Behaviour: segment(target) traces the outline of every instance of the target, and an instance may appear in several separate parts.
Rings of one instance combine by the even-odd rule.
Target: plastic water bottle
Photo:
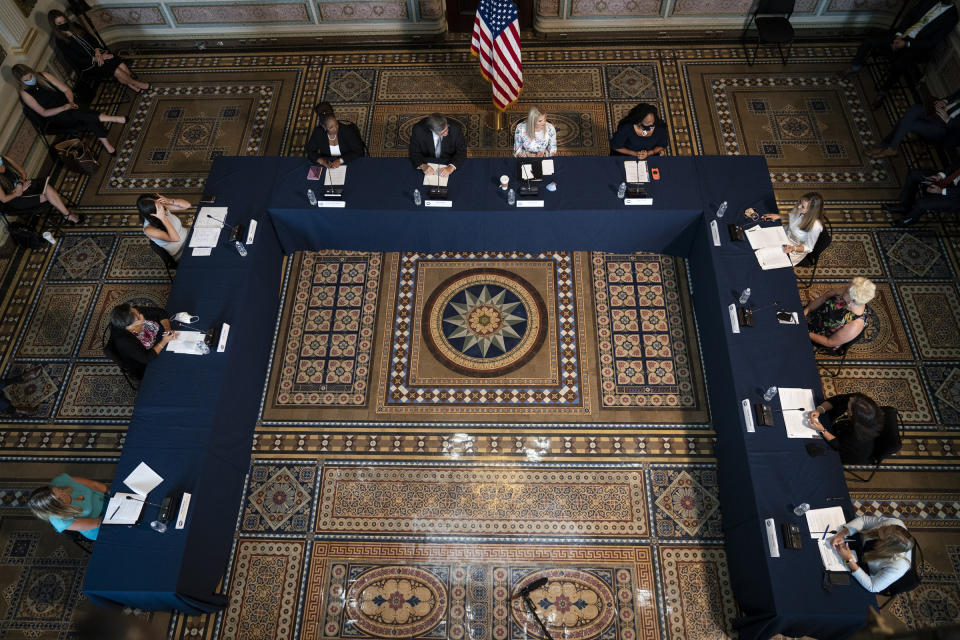
[[[307,190],[307,196],[311,206],[316,206],[318,203],[317,199],[312,189],[313,188],[311,188]]]
[[[618,188],[617,195],[618,199],[622,199],[625,197],[626,193],[627,186],[625,182],[621,182]]]
[[[803,516],[810,509],[810,505],[807,503],[801,503],[794,508],[793,511],[797,516]]]
[[[514,189],[510,187],[507,194],[507,200],[509,205],[512,206],[516,204],[516,193]]]
[[[162,534],[167,530],[167,526],[165,523],[158,520],[155,520],[150,522],[150,527],[157,532]]]
[[[416,187],[413,192],[413,200],[415,205],[419,207],[422,203],[422,198],[420,190]]]
[[[246,257],[248,253],[244,246],[242,242],[236,239],[235,246],[237,251],[242,257]]]
[[[716,214],[717,218],[722,218],[727,210],[728,205],[728,201],[723,201],[718,208]]]
[[[770,386],[765,392],[763,397],[765,402],[769,402],[777,395],[778,391],[778,387],[774,386]]]
[[[739,298],[740,305],[745,305],[749,299],[751,295],[751,291],[750,287],[746,287],[748,288],[744,289]]]

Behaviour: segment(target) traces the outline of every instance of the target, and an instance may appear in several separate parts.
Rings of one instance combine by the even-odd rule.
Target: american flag
[[[518,99],[523,86],[521,52],[518,24],[518,10],[511,0],[481,0],[478,8],[472,37],[471,52],[479,58],[483,75],[492,85],[494,105],[502,111]]]

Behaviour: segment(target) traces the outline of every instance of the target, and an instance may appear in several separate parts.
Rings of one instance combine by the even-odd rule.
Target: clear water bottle
[[[801,503],[794,508],[793,511],[797,516],[803,516],[810,509],[810,505],[807,503]]]
[[[745,305],[749,299],[752,293],[750,287],[746,287],[748,288],[744,289],[739,298],[740,305]]]
[[[312,189],[313,188],[311,188],[307,190],[307,196],[311,206],[316,206],[318,203],[317,199]]]
[[[509,205],[512,206],[516,204],[516,193],[514,189],[510,188],[507,193],[507,200]]]
[[[763,397],[765,402],[769,402],[777,395],[778,391],[778,387],[774,386],[770,386],[765,392]]]
[[[618,188],[617,195],[618,199],[622,199],[625,197],[626,193],[627,186],[625,182],[621,182]]]
[[[240,240],[235,240],[235,246],[237,251],[242,257],[246,257],[248,252],[243,244]]]
[[[422,198],[420,190],[416,187],[413,192],[413,200],[415,205],[419,207],[422,203]]]
[[[717,218],[722,218],[727,210],[728,205],[728,201],[723,201],[718,208],[716,214]]]
[[[162,534],[167,530],[167,525],[163,522],[158,520],[150,521],[150,527],[155,531]]]

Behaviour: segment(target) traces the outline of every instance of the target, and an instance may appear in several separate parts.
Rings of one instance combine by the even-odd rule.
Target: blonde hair
[[[811,231],[817,221],[821,219],[823,204],[823,198],[818,192],[809,192],[800,197],[808,203],[807,211],[800,220],[799,228],[804,231]]]
[[[53,487],[48,485],[34,490],[27,502],[27,506],[35,516],[43,520],[48,520],[52,517],[65,518],[73,518],[79,515],[83,510],[73,505],[65,504],[58,499],[53,492]],[[69,487],[65,487],[69,492],[73,489]]]
[[[532,106],[529,111],[526,123],[526,137],[533,139],[536,135],[536,123],[539,118],[544,115],[536,106]]]
[[[864,305],[868,303],[875,297],[876,289],[876,285],[870,280],[864,277],[854,277],[851,281],[850,286],[848,290],[850,297],[855,304]]]
[[[885,525],[872,530],[863,532],[863,539],[872,539],[876,540],[872,549],[863,555],[863,559],[868,563],[892,557],[911,550],[914,546],[914,539],[906,528],[896,525]]]

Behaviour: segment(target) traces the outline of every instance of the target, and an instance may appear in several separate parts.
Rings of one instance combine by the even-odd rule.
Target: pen
[[[821,540],[825,539],[829,532],[830,533],[836,533],[834,532],[836,531],[832,532],[829,530],[829,526],[827,526],[821,538]]]
[[[121,505],[118,505],[108,519],[112,519],[117,513],[121,507]]]

